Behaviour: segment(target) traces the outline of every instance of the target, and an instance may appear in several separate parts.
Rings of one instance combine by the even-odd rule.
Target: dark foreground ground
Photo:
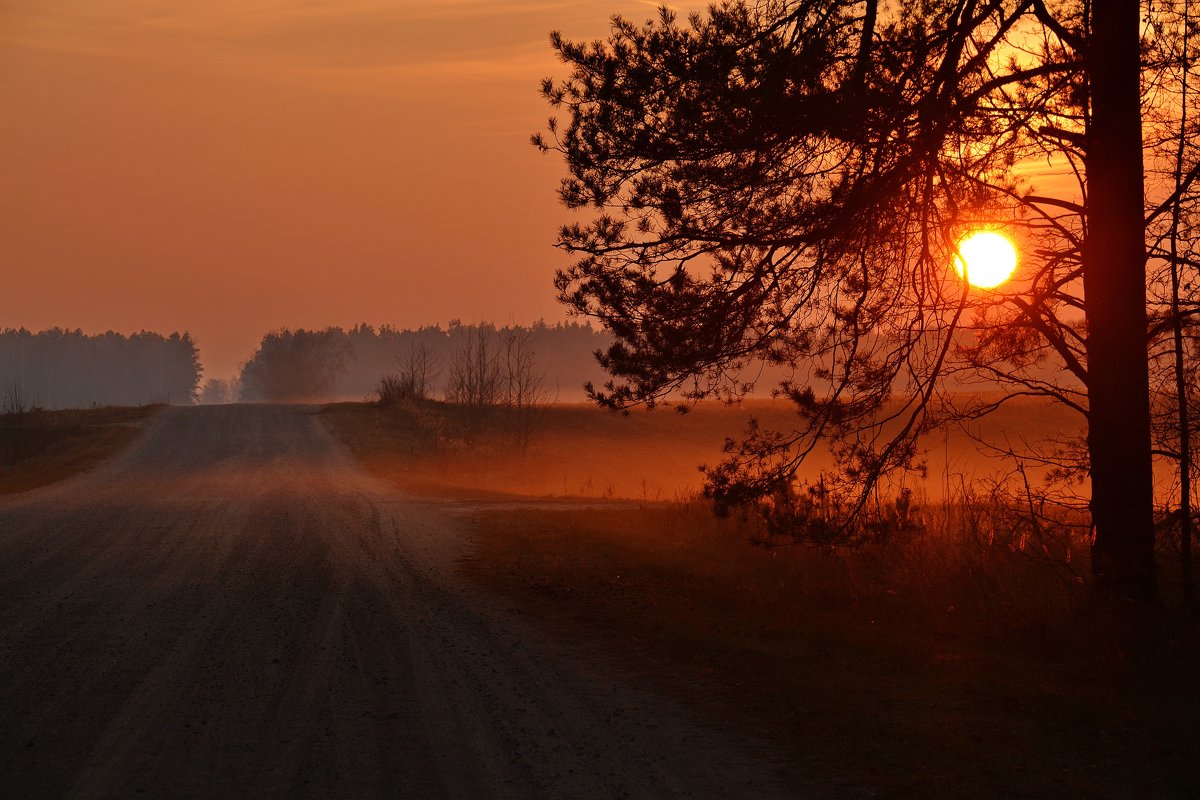
[[[1008,520],[987,497],[960,506],[981,527],[902,540],[847,553],[750,547],[737,520],[717,521],[700,502],[653,502],[665,492],[646,479],[686,481],[702,448],[727,422],[717,412],[668,423],[639,420],[630,428],[581,409],[560,409],[528,452],[511,453],[503,443],[428,446],[425,428],[395,411],[345,405],[321,409],[257,406],[169,409],[145,420],[129,448],[82,478],[0,499],[0,797],[730,797],[869,798],[984,797],[1139,798],[1200,796],[1200,687],[1195,622],[1169,616],[1114,630],[1106,616],[1079,606],[1081,584],[996,537]],[[30,476],[59,477],[120,447],[122,441],[72,435]]]
[[[505,607],[458,576],[457,563],[469,542],[461,512],[407,498],[364,474],[316,417],[297,407],[230,406],[163,410],[125,452],[83,477],[0,501],[0,797],[678,797],[844,796],[847,788],[778,780],[783,755],[750,738],[699,725],[676,704],[541,636]]]

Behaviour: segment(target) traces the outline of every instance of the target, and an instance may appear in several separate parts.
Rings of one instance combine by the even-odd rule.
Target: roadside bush
[[[13,381],[4,392],[2,403],[0,403],[0,413],[7,417],[23,417],[34,409],[32,401],[28,398],[20,384]]]
[[[374,393],[377,405],[385,407],[394,406],[418,398],[418,395],[411,381],[407,380],[403,375],[391,374],[381,378]]]

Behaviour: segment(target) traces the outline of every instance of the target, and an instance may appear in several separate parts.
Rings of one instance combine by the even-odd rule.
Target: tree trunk
[[[1179,503],[1181,575],[1184,607],[1190,610],[1195,607],[1195,590],[1192,560],[1192,530],[1191,479],[1192,475],[1191,430],[1188,383],[1185,359],[1184,319],[1181,306],[1182,265],[1179,258],[1180,229],[1183,199],[1182,195],[1183,173],[1187,143],[1190,55],[1189,50],[1190,28],[1190,10],[1188,1],[1184,0],[1182,11],[1183,16],[1182,49],[1180,60],[1180,117],[1175,157],[1173,188],[1177,195],[1171,210],[1171,223],[1169,239],[1171,290],[1171,314],[1174,351],[1173,368],[1176,391],[1180,494]]]
[[[1158,595],[1154,548],[1153,493],[1148,371],[1142,151],[1139,81],[1139,3],[1135,0],[1093,0],[1087,65],[1092,114],[1087,137],[1088,224],[1084,277],[1088,329],[1087,340],[1092,513],[1095,532],[1093,566],[1096,587],[1102,594],[1143,603],[1157,603]]]

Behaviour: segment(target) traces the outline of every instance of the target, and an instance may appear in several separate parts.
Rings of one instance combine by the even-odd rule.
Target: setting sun
[[[957,247],[958,252],[954,259],[954,267],[959,276],[975,287],[988,289],[995,288],[1010,278],[1017,266],[1017,251],[1009,238],[995,231],[977,231],[967,235],[960,240]]]

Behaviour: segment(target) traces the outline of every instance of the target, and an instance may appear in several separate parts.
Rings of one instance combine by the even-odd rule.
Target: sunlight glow
[[[1004,235],[995,231],[983,230],[970,233],[959,240],[957,247],[958,252],[954,259],[954,267],[959,276],[975,287],[987,289],[995,288],[1010,278],[1017,266],[1017,252],[1011,240]]]

